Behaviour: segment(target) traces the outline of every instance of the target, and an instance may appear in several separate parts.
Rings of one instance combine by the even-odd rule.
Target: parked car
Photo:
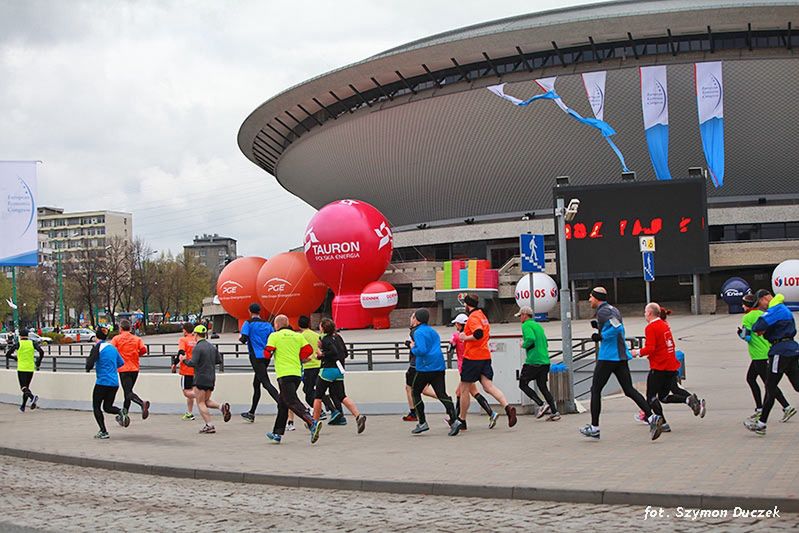
[[[49,338],[39,336],[39,335],[31,331],[28,336],[29,339],[40,343],[41,346],[46,346],[50,342]],[[3,350],[7,349],[8,345],[8,337],[13,334],[8,332],[4,333],[0,333],[0,349]]]
[[[62,333],[65,337],[70,338],[74,342],[78,342],[78,335],[80,342],[95,342],[96,338],[95,332],[89,329],[85,328],[72,328],[63,330]]]

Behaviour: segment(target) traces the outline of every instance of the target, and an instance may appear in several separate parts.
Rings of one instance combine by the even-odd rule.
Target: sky
[[[547,0],[510,3],[464,0],[446,2],[407,0],[401,2],[305,1],[245,1],[0,0],[0,160],[39,160],[39,205],[59,206],[69,210],[119,210],[133,213],[134,233],[156,250],[176,254],[198,234],[216,233],[238,239],[238,254],[268,257],[301,244],[304,230],[315,210],[280,187],[274,177],[252,164],[239,150],[235,140],[242,121],[260,104],[293,85],[416,39],[465,26],[516,15],[591,2]]]

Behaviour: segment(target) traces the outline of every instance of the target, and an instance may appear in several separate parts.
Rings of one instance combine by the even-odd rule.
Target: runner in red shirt
[[[669,312],[662,308],[656,303],[652,302],[646,305],[644,315],[648,323],[645,329],[645,344],[642,348],[631,350],[633,357],[649,357],[650,370],[647,380],[647,399],[654,413],[662,417],[663,413],[661,403],[678,403],[687,404],[692,410],[695,416],[705,417],[705,400],[681,388],[678,384],[678,380],[680,364],[676,357],[675,345],[671,329],[665,319]],[[670,432],[670,428],[664,417],[663,432]]]
[[[186,398],[187,410],[181,418],[188,421],[196,419],[193,414],[194,400],[193,388],[194,368],[187,365],[183,362],[179,360],[180,355],[186,355],[186,360],[191,360],[193,349],[197,342],[193,335],[193,324],[187,322],[182,325],[183,331],[183,337],[179,338],[177,355],[173,359],[173,374],[179,363],[179,373],[181,377],[181,386],[184,397]]]
[[[123,412],[126,416],[132,402],[142,407],[142,420],[148,419],[150,402],[142,399],[133,391],[140,369],[139,358],[147,353],[147,349],[141,338],[131,333],[131,323],[128,319],[120,320],[121,331],[110,342],[119,352],[125,363],[119,370],[119,380],[124,392]]]

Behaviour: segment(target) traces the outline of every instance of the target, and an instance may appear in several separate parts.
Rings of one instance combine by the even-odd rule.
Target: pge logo
[[[264,287],[266,287],[268,293],[283,293],[291,286],[291,282],[287,280],[277,277],[273,277],[268,280],[264,283]]]
[[[223,283],[220,288],[221,295],[233,295],[237,294],[238,289],[243,289],[242,285],[232,280],[228,280]]]

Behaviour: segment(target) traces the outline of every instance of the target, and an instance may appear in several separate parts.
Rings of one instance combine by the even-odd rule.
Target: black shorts
[[[417,372],[415,367],[409,367],[405,374],[406,380],[406,386],[411,387],[413,386],[413,383]]]
[[[464,358],[460,375],[462,382],[473,383],[480,381],[481,377],[484,376],[490,380],[493,379],[493,371],[490,359],[480,360],[473,360]]]
[[[194,388],[195,386],[198,390],[207,391],[213,391],[215,386],[211,385],[212,386],[194,384]]]
[[[190,375],[181,375],[181,385],[183,390],[189,390],[193,388],[194,376]]]

